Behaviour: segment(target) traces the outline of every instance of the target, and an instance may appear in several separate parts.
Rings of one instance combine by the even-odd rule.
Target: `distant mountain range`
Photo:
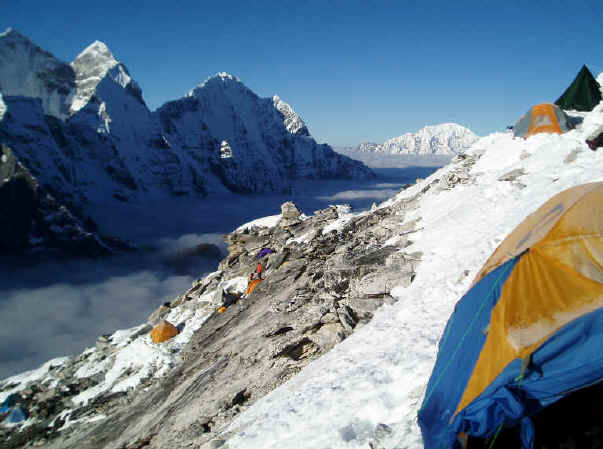
[[[427,126],[415,133],[408,133],[388,140],[381,144],[367,142],[354,147],[346,147],[340,149],[347,151],[367,152],[393,154],[420,156],[453,156],[468,149],[479,137],[470,130],[460,125],[452,123],[446,123],[432,126]]]
[[[260,98],[235,77],[221,72],[193,89],[183,98],[168,102],[152,113],[144,102],[142,91],[124,64],[118,61],[104,43],[97,41],[90,45],[70,64],[61,61],[13,29],[0,34],[0,143],[12,150],[12,155],[39,185],[39,194],[50,195],[73,212],[75,217],[85,221],[93,204],[119,202],[156,205],[158,201],[178,195],[206,196],[215,193],[253,193],[267,191],[288,192],[296,179],[342,178],[347,179],[367,179],[375,175],[360,162],[334,152],[330,146],[317,143],[293,108],[278,97]]]

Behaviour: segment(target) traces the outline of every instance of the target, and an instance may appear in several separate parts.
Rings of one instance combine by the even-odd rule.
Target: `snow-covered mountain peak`
[[[57,59],[50,53],[42,49],[25,36],[12,28],[8,28],[5,32],[0,34],[0,90],[4,95],[40,98],[45,113],[63,119],[68,116],[69,108],[69,100],[75,88],[75,74],[69,65]]]
[[[23,41],[29,43],[27,44],[35,45],[30,39],[20,33],[15,29],[11,27],[8,27],[4,32],[0,33],[0,38],[10,39],[16,41]]]
[[[212,78],[218,78],[223,81],[235,81],[240,82],[240,79],[237,77],[226,72],[219,72]]]
[[[202,91],[203,92],[215,89],[218,90],[231,89],[251,92],[251,90],[245,86],[239,78],[228,73],[224,72],[220,72],[215,75],[210,77],[190,91],[186,96],[189,97],[198,97]]]
[[[108,47],[103,41],[96,40],[87,47],[76,57],[76,61],[79,59],[87,57],[92,58],[98,63],[111,67],[119,63],[114,57],[112,53]]]
[[[144,101],[142,98],[142,92],[140,88],[131,77],[126,66],[118,61],[114,56],[106,44],[100,41],[96,40],[80,53],[71,65],[76,74],[77,93],[71,105],[71,112],[74,113],[80,110],[89,102],[93,95],[98,94],[98,87],[103,80],[107,79],[112,85],[115,84],[124,89],[134,96],[138,102],[144,105]]]
[[[272,98],[261,98],[230,73],[218,73],[191,91],[187,97],[167,103],[154,112],[149,111],[143,100],[141,91],[123,63],[113,55],[105,43],[96,41],[86,47],[69,66],[41,50],[32,58],[24,46],[2,45],[5,38],[0,40],[0,132],[14,151],[57,195],[87,206],[95,201],[148,201],[154,195],[192,195],[233,192],[291,191],[293,180],[326,178],[363,179],[372,177],[373,173],[360,163],[334,153],[328,145],[319,145],[310,136],[301,120],[288,104]],[[62,82],[49,68],[53,64],[71,76],[70,82]],[[33,88],[18,90],[29,76]],[[49,109],[63,113],[52,114],[64,120],[48,119]],[[64,95],[55,99],[50,91],[53,86]]]
[[[441,155],[452,156],[462,152],[469,148],[479,138],[472,131],[458,124],[452,123],[444,123],[442,124],[426,126],[415,133],[406,133],[402,135],[388,140],[381,144],[362,144],[357,147],[357,151],[381,152],[395,154],[430,155]]]
[[[0,33],[0,38],[10,35],[10,34],[15,32],[13,28],[12,27],[8,27],[4,32]]]

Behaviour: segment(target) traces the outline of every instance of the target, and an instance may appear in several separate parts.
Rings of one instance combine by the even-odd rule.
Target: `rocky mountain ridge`
[[[304,123],[291,107],[278,98],[260,98],[232,75],[221,73],[207,80],[181,99],[169,102],[152,113],[146,105],[139,86],[133,79],[125,65],[118,61],[104,43],[97,41],[88,46],[70,65],[60,61],[14,30],[0,34],[0,143],[7,145],[47,191],[84,221],[89,221],[97,204],[109,205],[118,202],[155,205],[176,195],[201,197],[217,193],[255,193],[267,191],[289,192],[294,180],[328,178],[365,179],[375,175],[363,164],[336,153],[327,145],[319,145],[310,135]]]

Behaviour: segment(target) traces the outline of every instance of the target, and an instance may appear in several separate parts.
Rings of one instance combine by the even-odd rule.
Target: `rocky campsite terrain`
[[[333,206],[306,217],[291,203],[283,203],[281,215],[248,224],[226,236],[230,252],[215,272],[195,282],[192,288],[154,312],[147,323],[132,329],[100,337],[96,346],[75,357],[49,362],[37,372],[0,385],[0,391],[18,391],[31,416],[27,427],[2,427],[4,447],[42,446],[62,448],[219,447],[228,437],[227,425],[243,410],[303,369],[306,365],[331,349],[369,321],[378,307],[396,301],[389,293],[393,286],[410,286],[423,254],[405,250],[421,223],[405,220],[406,212],[416,207],[422,195],[431,190],[449,189],[468,180],[467,172],[475,161],[475,157],[459,156],[447,172],[415,196],[388,206],[354,214],[345,206]],[[217,313],[225,293],[239,295],[245,291],[249,274],[255,270],[258,253],[264,247],[274,251],[264,258],[264,279],[247,298],[239,299],[223,313]],[[151,328],[164,318],[180,328],[180,335],[165,343],[153,344],[148,336]]]

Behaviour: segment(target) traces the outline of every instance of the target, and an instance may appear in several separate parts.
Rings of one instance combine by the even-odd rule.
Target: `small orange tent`
[[[178,329],[172,324],[167,321],[163,320],[156,325],[150,333],[152,341],[155,343],[160,343],[164,341],[168,340],[173,337],[179,333]]]
[[[535,134],[542,133],[556,133],[561,134],[570,130],[573,126],[568,116],[556,105],[548,103],[544,103],[533,106],[525,115],[520,118],[513,128],[514,136],[527,138]]]

